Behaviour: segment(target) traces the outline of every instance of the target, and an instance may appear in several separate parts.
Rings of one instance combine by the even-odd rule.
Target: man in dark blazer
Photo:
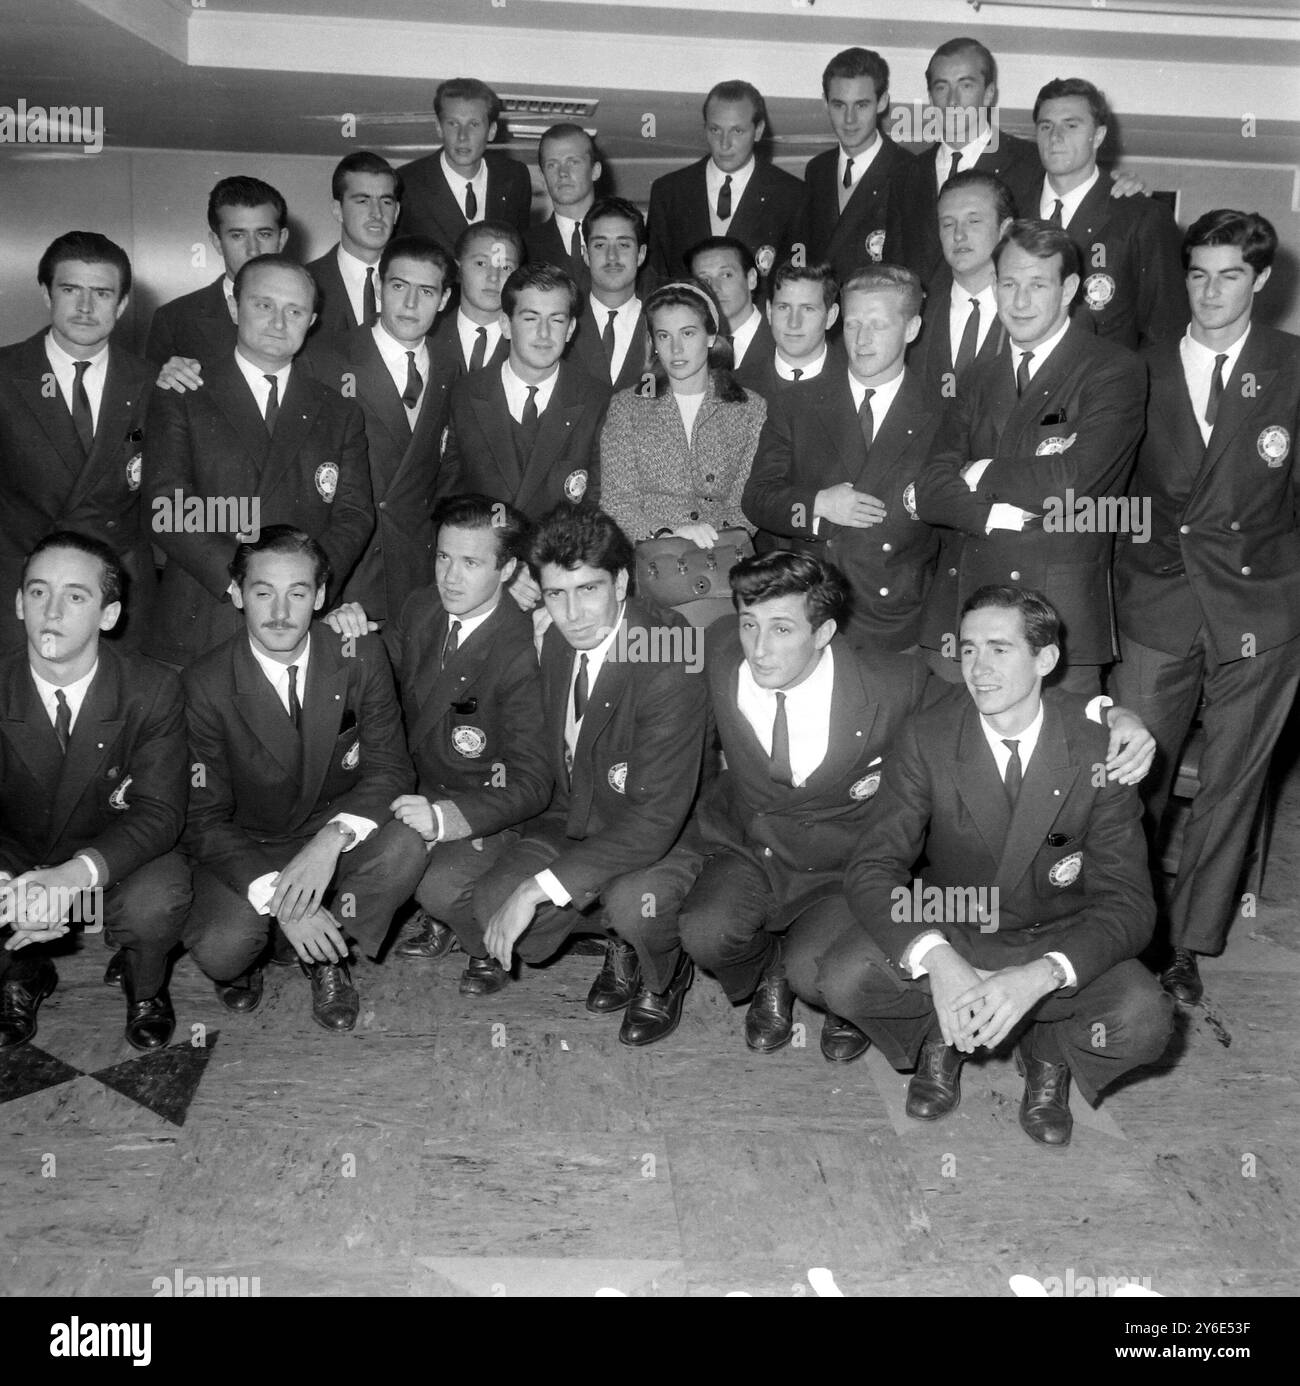
[[[651,187],[649,207],[649,269],[655,285],[682,277],[687,250],[706,238],[726,236],[742,242],[757,265],[763,284],[775,266],[790,257],[799,235],[804,189],[799,179],[754,155],[755,145],[763,139],[768,119],[763,95],[747,81],[719,82],[708,94],[703,105],[704,128],[710,155],[656,179]]]
[[[208,195],[208,239],[221,259],[224,272],[209,284],[155,308],[144,353],[156,366],[164,366],[175,357],[198,363],[228,355],[235,349],[235,277],[243,263],[257,255],[277,255],[289,238],[289,210],[279,192],[261,179],[237,176],[220,180]]]
[[[772,275],[766,317],[774,343],[771,350],[750,350],[740,368],[732,372],[743,387],[757,392],[769,401],[773,392],[816,380],[832,362],[838,368],[843,365],[843,352],[828,348],[827,331],[839,321],[838,285],[829,264],[796,264],[789,260],[778,266]]]
[[[1197,958],[1223,951],[1229,926],[1243,903],[1236,890],[1274,746],[1289,714],[1300,678],[1300,481],[1294,449],[1300,433],[1300,340],[1251,321],[1256,296],[1269,279],[1278,239],[1272,225],[1257,214],[1217,209],[1202,216],[1188,231],[1182,247],[1192,322],[1182,342],[1163,342],[1146,353],[1152,378],[1146,430],[1130,490],[1152,508],[1150,531],[1118,545],[1115,572],[1121,660],[1112,677],[1115,694],[1147,720],[1161,748],[1161,765],[1146,794],[1148,830],[1158,854],[1161,824],[1188,729],[1204,694],[1201,717],[1206,739],[1168,911],[1173,960],[1161,980],[1177,999],[1193,1005],[1202,993]]]
[[[399,237],[389,242],[379,260],[380,316],[374,327],[359,326],[340,336],[313,339],[303,359],[326,384],[360,403],[364,416],[370,480],[376,519],[375,531],[342,592],[342,600],[359,602],[368,617],[380,622],[397,615],[409,594],[432,580],[434,531],[431,518],[433,490],[451,377],[434,373],[426,338],[450,296],[451,258],[437,243],[422,237]]]
[[[939,418],[919,380],[904,367],[904,350],[920,328],[921,287],[916,275],[900,266],[863,267],[843,288],[844,346],[848,359],[804,385],[777,393],[771,400],[742,503],[747,519],[799,550],[837,564],[849,581],[852,613],[839,623],[849,644],[869,654],[909,650],[919,644],[924,599],[933,573],[939,541],[933,530],[916,515],[916,481],[927,461]]]
[[[879,130],[879,121],[889,105],[889,68],[882,56],[868,49],[850,48],[835,56],[823,73],[822,88],[829,119],[837,138],[837,147],[814,157],[806,166],[803,235],[808,261],[830,261],[841,284],[864,263],[887,261],[923,271],[926,200],[919,186],[919,169],[915,157]]]
[[[126,649],[140,646],[156,589],[152,552],[140,505],[141,465],[146,409],[154,370],[109,340],[125,307],[131,286],[131,264],[122,248],[95,232],[72,232],[59,237],[43,252],[37,278],[50,310],[50,328],[0,350],[0,590],[6,603],[17,588],[24,559],[37,542],[55,529],[70,529],[102,539],[114,549],[127,574],[120,644]],[[26,642],[21,623],[0,618],[0,652],[22,649]]]
[[[455,244],[454,253],[459,285],[455,311],[442,315],[428,341],[432,367],[437,376],[452,381],[469,372],[500,366],[509,356],[509,341],[501,329],[501,289],[514,271],[525,262],[524,240],[514,228],[503,223],[487,222],[469,227]]]
[[[568,276],[547,266],[528,266],[513,273],[502,289],[502,328],[510,343],[510,356],[502,366],[469,373],[453,385],[437,489],[438,499],[472,490],[511,502],[533,521],[562,503],[596,505],[599,497],[599,436],[610,391],[560,357],[574,330],[578,288]]]
[[[860,657],[838,635],[847,607],[847,588],[836,568],[801,554],[778,552],[741,561],[729,574],[739,624],[721,620],[709,629],[706,665],[710,702],[725,759],[725,770],[705,788],[693,827],[708,860],[679,913],[683,944],[696,964],[716,975],[731,1002],[751,1001],[745,1024],[746,1043],[753,1050],[768,1053],[790,1042],[794,999],[782,963],[782,933],[813,903],[841,891],[844,864],[858,843],[867,806],[879,783],[883,758],[891,754],[902,723],[919,700],[927,675],[922,661],[886,656]],[[865,1035],[833,1014],[827,1016],[820,1044],[831,1061],[855,1059],[868,1045]]]
[[[697,796],[706,739],[706,692],[699,670],[699,631],[627,594],[633,547],[611,519],[600,511],[565,508],[538,525],[530,544],[530,563],[554,625],[546,631],[541,654],[544,741],[557,787],[550,806],[474,890],[475,931],[460,934],[471,961],[465,980],[487,995],[505,985],[515,952],[527,963],[543,963],[574,931],[610,934],[606,961],[588,996],[588,1009],[601,1014],[627,1009],[618,1038],[633,1047],[662,1039],[676,1028],[693,971],[678,936],[677,911],[699,868],[699,854],[677,845]]]
[[[425,846],[416,832],[390,817],[389,805],[414,784],[389,664],[378,636],[341,637],[311,619],[324,603],[330,564],[321,545],[290,525],[272,525],[238,548],[229,567],[245,628],[189,668],[185,674],[192,788],[183,844],[195,863],[194,901],[184,939],[228,1010],[248,1014],[261,1000],[262,980],[257,964],[276,922],[311,980],[313,1017],[325,1030],[353,1029],[360,1004],[347,967],[350,936],[372,958],[379,952],[397,907],[408,899],[425,866]]]
[[[327,252],[306,266],[316,282],[319,292],[314,332],[321,335],[341,333],[360,325],[372,327],[379,317],[379,260],[393,234],[403,194],[401,177],[382,157],[364,149],[345,156],[336,166],[331,181],[332,212],[340,227],[340,241]]]
[[[552,771],[544,740],[538,733],[543,717],[532,622],[506,593],[520,563],[529,525],[513,507],[480,495],[451,497],[438,511],[436,584],[413,592],[385,636],[399,682],[409,746],[417,771],[416,794],[401,797],[392,805],[396,817],[418,831],[430,847],[429,865],[415,893],[422,910],[413,930],[395,950],[400,957],[439,957],[454,943],[453,925],[473,931],[472,898],[474,882],[494,868],[503,851],[518,840],[517,826],[542,814],[551,799]]]
[[[145,488],[153,537],[169,558],[148,640],[151,655],[182,667],[236,633],[242,623],[229,595],[229,565],[239,532],[251,533],[270,523],[292,523],[310,532],[323,546],[340,585],[350,575],[374,527],[363,415],[357,402],[343,398],[294,361],[312,320],[315,283],[302,267],[283,256],[264,256],[248,262],[237,274],[238,344],[231,356],[207,368],[201,388],[182,392],[161,388],[154,391],[144,463]]]
[[[689,274],[710,288],[722,310],[726,336],[731,345],[734,371],[740,370],[752,360],[763,363],[776,348],[770,327],[761,309],[755,301],[759,280],[757,268],[748,248],[733,237],[711,237],[691,247],[685,256]]]
[[[121,980],[127,997],[126,1041],[138,1050],[166,1046],[176,1023],[167,988],[167,957],[179,939],[190,900],[190,866],[175,849],[184,823],[188,778],[182,693],[175,674],[140,655],[119,651],[98,639],[120,615],[123,571],[114,549],[96,538],[57,530],[37,544],[26,563],[16,604],[26,633],[26,648],[0,659],[0,924],[12,925],[0,956],[0,1048],[23,1043],[36,1033],[37,1008],[57,983],[56,971],[42,944],[66,934],[71,922],[102,929],[117,951],[105,980]]]
[[[787,946],[787,970],[797,994],[858,1024],[897,1069],[916,1068],[906,1096],[909,1116],[934,1121],[959,1105],[961,1063],[977,1048],[995,1049],[1014,1037],[1025,1084],[1019,1123],[1033,1140],[1053,1147],[1068,1144],[1073,1124],[1068,1104],[1071,1075],[1089,1102],[1128,1070],[1160,1058],[1172,1031],[1172,1003],[1137,958],[1152,933],[1154,910],[1137,792],[1107,768],[1107,734],[1085,716],[1082,699],[1041,690],[1060,648],[1056,613],[1036,592],[993,586],[972,595],[961,622],[962,669],[969,694],[955,690],[907,724],[889,756],[845,877],[844,896],[803,916]]]
[[[583,223],[596,199],[595,186],[603,171],[594,140],[582,127],[571,122],[562,122],[550,127],[541,137],[538,147],[538,162],[552,207],[551,215],[538,225],[527,227],[523,232],[528,262],[535,264],[550,264],[565,270],[574,279],[584,296],[590,291],[591,280],[584,248]]]
[[[493,89],[474,78],[457,78],[441,83],[435,92],[434,109],[443,141],[442,149],[403,165],[403,234],[426,234],[447,248],[454,247],[467,227],[483,220],[506,222],[522,235],[529,223],[533,189],[527,168],[504,153],[486,148],[496,137],[502,104]]]
[[[642,315],[642,301],[637,294],[637,276],[646,259],[646,223],[636,205],[619,198],[600,198],[592,206],[583,223],[584,252],[588,263],[590,290],[580,306],[578,321],[564,359],[582,367],[595,381],[611,386],[615,392],[641,384],[650,365],[649,336]]]
[[[944,412],[930,460],[915,485],[919,518],[950,531],[923,616],[922,644],[936,655],[932,666],[953,682],[958,616],[966,597],[985,584],[1014,584],[1042,591],[1063,621],[1065,672],[1058,685],[1073,692],[1100,693],[1101,671],[1116,655],[1110,573],[1114,536],[1134,527],[1134,511],[1125,494],[1144,420],[1146,372],[1137,356],[1069,321],[1069,306],[1077,290],[1077,251],[1066,233],[1046,222],[1015,221],[995,252],[998,309],[1010,337],[1009,352],[971,369],[952,408]]]

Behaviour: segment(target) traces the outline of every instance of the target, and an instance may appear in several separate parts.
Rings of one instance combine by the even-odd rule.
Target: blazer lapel
[[[845,479],[858,476],[865,464],[865,451],[859,419],[853,404],[853,397],[845,372],[832,368],[829,359],[819,378],[821,399],[815,413],[838,463],[838,468],[827,469],[827,475],[834,473]]]
[[[300,789],[294,812],[298,816],[308,814],[318,799],[336,749],[341,720],[346,703],[347,671],[332,641],[324,638],[324,630],[318,630],[312,648],[301,718],[302,760]]]
[[[998,438],[1016,438],[1023,429],[1031,427],[1042,417],[1046,402],[1065,376],[1074,368],[1084,330],[1070,326],[1041,369],[1032,378],[1023,396],[1016,399],[1014,377],[1009,358],[999,370],[1002,381],[1000,389],[1007,392],[999,397],[1013,404]]]
[[[431,673],[432,677],[410,732],[410,741],[413,748],[421,744],[438,725],[452,702],[452,695],[457,689],[461,677],[477,671],[490,647],[493,629],[496,624],[496,613],[469,637],[444,669],[438,667],[450,622],[445,612],[440,611],[433,629],[428,634],[426,675]]]
[[[513,423],[499,371],[494,369],[480,371],[476,385],[480,386],[471,396],[473,409],[480,427],[488,441],[488,452],[497,469],[505,489],[503,494],[516,493],[520,478],[520,474],[513,433]]]
[[[588,703],[582,722],[574,754],[575,767],[610,721],[625,692],[629,677],[629,666],[616,658],[617,640],[601,665],[596,681],[590,690]],[[625,627],[631,617],[629,612],[625,617]]]
[[[954,784],[986,847],[992,862],[1002,861],[1011,819],[1011,812],[1004,785],[997,772],[997,766],[982,730],[977,712],[972,704],[966,710],[960,727],[953,767]]]
[[[95,478],[103,471],[120,467],[124,475],[128,460],[122,449],[127,439],[128,428],[138,397],[128,382],[126,368],[119,351],[110,344],[105,385],[93,444],[65,505],[71,509],[84,491],[94,484]],[[137,452],[144,442],[142,434]]]
[[[322,396],[307,387],[312,377],[306,366],[296,366],[290,370],[288,383],[270,442],[270,450],[267,456],[263,484],[267,492],[273,490],[281,476],[287,475],[298,452],[311,430],[314,421],[322,406]]]
[[[51,821],[50,842],[57,841],[72,813],[93,779],[99,774],[106,759],[114,753],[115,745],[125,724],[125,717],[120,714],[120,674],[116,662],[101,649],[99,667],[86,695],[72,731],[68,751],[64,757],[55,797]],[[39,714],[48,725],[43,709],[38,707]]]
[[[1172,441],[1172,451],[1179,465],[1190,479],[1196,477],[1207,455],[1187,388],[1177,344],[1162,344],[1149,358],[1151,380],[1150,393],[1152,405],[1163,421],[1165,430]]]
[[[20,658],[12,660],[9,680],[5,692],[5,708],[0,728],[9,746],[26,767],[33,780],[42,785],[57,784],[62,772],[63,755],[51,722],[40,700],[26,660]]]
[[[540,417],[536,437],[516,492],[515,506],[528,514],[533,499],[546,488],[556,462],[564,457],[575,424],[581,417],[586,406],[580,392],[571,392],[569,388],[569,370],[562,364],[553,394],[546,410]]]
[[[1072,763],[1060,712],[1050,703],[1045,701],[1043,723],[1036,748],[1027,768],[1006,835],[997,870],[996,883],[1001,890],[1009,892],[1018,885],[1045,839],[1074,785],[1082,767]]]
[[[1195,490],[1199,491],[1206,483],[1213,470],[1223,458],[1237,434],[1258,406],[1258,400],[1266,395],[1277,374],[1277,369],[1269,363],[1263,340],[1258,334],[1252,334],[1242,351],[1232,376],[1225,384],[1216,420],[1197,479]],[[1252,382],[1253,387],[1247,396],[1247,381]]]
[[[871,731],[879,711],[878,706],[870,703],[856,666],[847,647],[842,647],[835,662],[826,756],[803,786],[794,790],[794,803],[824,793],[827,786],[844,775],[846,766],[853,761],[850,748],[860,749],[869,744]]]
[[[905,369],[902,383],[882,426],[874,439],[869,454],[856,477],[855,486],[877,496],[885,494],[887,477],[914,437],[924,415],[924,390],[917,379]]]
[[[233,651],[235,691],[234,698],[235,708],[253,736],[281,767],[289,779],[300,784],[303,773],[302,757],[296,745],[288,715],[278,696],[255,659],[246,638],[236,641]],[[308,672],[313,672],[316,661],[313,657]]]
[[[15,378],[16,388],[49,440],[61,462],[71,477],[79,476],[86,462],[64,394],[55,381],[53,370],[43,347],[45,333],[41,332],[26,342],[20,373]]]
[[[1110,181],[1106,173],[1102,171],[1097,182],[1084,197],[1071,220],[1067,232],[1085,254],[1086,265],[1088,246],[1104,228],[1109,219],[1111,196]]]
[[[357,376],[357,391],[369,404],[379,422],[391,436],[400,451],[404,451],[410,441],[412,433],[404,405],[392,378],[369,329],[363,329],[356,335],[352,357]],[[425,390],[429,388],[431,382],[425,381]],[[392,478],[386,477],[382,479],[387,484]]]
[[[255,399],[232,355],[209,371],[205,391],[209,393],[211,404],[233,429],[238,436],[249,472],[248,489],[250,493],[256,493],[271,441]]]

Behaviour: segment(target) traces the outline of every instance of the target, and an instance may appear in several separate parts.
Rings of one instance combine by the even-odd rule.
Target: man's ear
[[[758,285],[758,274],[756,269],[748,272],[746,276],[746,281],[751,294],[757,291]]]
[[[511,330],[510,319],[504,312],[500,312],[498,320],[501,331],[506,340],[511,340]]]
[[[514,578],[516,572],[520,570],[520,564],[517,558],[511,557],[501,566],[500,571],[502,575],[501,583],[503,587],[508,585]]]
[[[1252,292],[1257,294],[1268,280],[1271,274],[1271,266],[1268,266],[1258,273],[1254,283]]]
[[[817,649],[824,649],[836,633],[838,625],[834,618],[828,618],[813,631],[814,642]]]
[[[922,317],[918,315],[910,319],[905,330],[905,341],[910,344],[915,341],[921,330],[922,322]]]
[[[316,595],[313,604],[313,611],[320,611],[324,605],[326,594],[326,590],[323,585],[317,588]]]
[[[117,623],[120,616],[122,605],[121,601],[114,601],[106,605],[102,610],[98,625],[99,630],[106,632],[111,631]]]
[[[638,249],[636,264],[637,262],[638,269],[644,265],[648,249],[647,245],[643,244]]]
[[[627,596],[630,578],[628,570],[620,569],[615,578],[614,587],[617,600],[622,603]]]
[[[335,199],[332,203],[332,213],[335,220],[342,225],[342,217],[341,202]]]
[[[1073,304],[1078,294],[1081,281],[1079,275],[1070,273],[1065,279],[1063,285],[1065,296],[1065,301],[1067,305]]]
[[[576,330],[577,324],[576,317],[570,317],[565,339],[566,344],[571,341]]]
[[[1043,646],[1035,657],[1036,665],[1036,670],[1043,679],[1047,678],[1056,667],[1059,662],[1061,654],[1059,646],[1054,643]]]
[[[826,327],[828,331],[840,317],[840,307],[838,303],[833,303],[830,308],[827,315]]]

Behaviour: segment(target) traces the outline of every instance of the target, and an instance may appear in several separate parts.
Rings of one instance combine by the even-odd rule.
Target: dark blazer
[[[223,286],[224,272],[212,283],[157,308],[152,318],[145,350],[147,359],[159,366],[175,356],[207,362],[233,352],[237,340],[235,324],[230,314]]]
[[[828,648],[834,652],[834,678],[827,755],[803,787],[792,787],[771,780],[771,760],[737,706],[738,675],[744,661],[736,621],[718,621],[706,636],[706,669],[711,706],[727,766],[704,791],[694,824],[712,852],[724,848],[745,858],[762,873],[779,908],[773,927],[783,927],[816,900],[842,890],[844,867],[859,842],[867,809],[879,786],[882,768],[892,756],[901,727],[920,700],[928,676],[922,663],[910,657],[886,655],[864,658],[837,636]]]
[[[459,377],[468,373],[468,363],[461,346],[457,324],[457,312],[454,307],[440,315],[427,339],[433,375],[448,382],[448,388]],[[509,357],[509,342],[502,333],[492,354],[487,358],[484,368],[497,367]]]
[[[1176,341],[1182,334],[1190,317],[1181,262],[1181,236],[1167,204],[1142,195],[1120,198],[1111,197],[1111,179],[1103,172],[1076,211],[1067,229],[1082,258],[1082,280],[1075,316],[1091,318],[1097,334],[1130,349],[1165,341]]]
[[[1117,614],[1121,631],[1139,643],[1177,655],[1187,655],[1202,623],[1211,647],[1221,662],[1243,657],[1245,634],[1253,636],[1252,653],[1262,653],[1300,634],[1300,480],[1295,451],[1300,432],[1300,338],[1254,323],[1225,390],[1208,447],[1204,447],[1188,394],[1177,342],[1162,343],[1146,354],[1152,380],[1145,432],[1130,490],[1135,497],[1151,499],[1151,532],[1145,544],[1126,537],[1117,544],[1115,570]]]
[[[538,816],[548,806],[553,785],[551,763],[539,729],[542,725],[541,689],[531,621],[505,593],[488,619],[462,642],[444,670],[438,667],[449,623],[434,586],[427,586],[412,593],[385,634],[401,692],[407,739],[417,772],[417,792],[431,800],[452,799],[479,838]]]
[[[952,283],[951,271],[946,264],[934,276],[924,304],[921,332],[908,349],[907,364],[925,386],[927,400],[936,408],[944,409],[955,396],[960,382],[953,365],[954,349],[950,331],[949,317]],[[1006,328],[994,310],[994,320],[970,366],[989,360],[1005,352],[1008,339]],[[969,366],[961,374],[968,374]]]
[[[791,547],[837,564],[849,579],[853,607],[846,635],[855,646],[871,652],[904,650],[918,643],[923,605],[939,549],[936,533],[916,516],[916,481],[928,459],[938,419],[919,380],[909,370],[867,454],[845,367],[837,365],[805,385],[778,393],[771,401],[743,502],[746,517],[765,530],[794,541]],[[845,481],[883,501],[886,520],[867,529],[844,527],[823,519],[813,534],[815,500],[818,491]]]
[[[319,291],[316,320],[312,328],[313,336],[343,334],[359,325],[340,271],[337,262],[338,242],[323,255],[305,266],[315,280]]]
[[[398,234],[420,234],[430,236],[451,253],[460,234],[467,228],[463,206],[452,193],[441,167],[441,148],[401,167],[403,189]],[[504,152],[489,150],[484,155],[488,168],[486,206],[481,209],[483,220],[507,222],[523,234],[529,224],[532,199],[532,184],[528,168]]]
[[[397,615],[410,592],[432,581],[434,533],[431,515],[439,446],[446,415],[450,378],[436,373],[431,358],[414,432],[399,393],[374,341],[373,329],[362,326],[340,336],[312,342],[303,357],[325,384],[362,405],[376,526],[342,593],[342,600],[360,602],[369,616],[380,621]]]
[[[593,319],[589,299],[584,298],[576,329],[565,353],[565,359],[580,367],[595,380],[611,388],[615,392],[640,385],[650,366],[650,341],[643,314],[639,314],[637,328],[612,386],[600,332],[604,324]]]
[[[181,685],[176,673],[140,655],[116,650],[100,641],[98,670],[88,689],[64,755],[31,676],[26,649],[0,659],[0,829],[0,867],[16,875],[39,865],[61,864],[83,851],[97,863],[100,887],[109,888],[176,845],[185,821],[189,775]]]
[[[523,233],[527,259],[530,264],[550,264],[566,271],[577,283],[581,294],[585,296],[590,290],[591,282],[589,269],[579,247],[576,254],[570,255],[552,213],[547,219],[538,225],[526,227]]]
[[[647,268],[657,284],[686,276],[685,252],[712,234],[706,176],[708,156],[655,179],[650,189]],[[759,158],[728,225],[727,234],[743,242],[760,263],[760,278],[764,281],[774,266],[789,258],[799,237],[804,191],[801,180]]]
[[[735,378],[745,389],[759,394],[769,401],[773,392],[807,386],[833,370],[847,370],[847,363],[841,339],[827,342],[827,355],[819,376],[795,382],[777,375],[775,344],[761,354],[752,349],[746,353],[744,364],[732,373]]]
[[[898,737],[844,878],[851,910],[895,965],[911,942],[923,932],[937,930],[975,967],[992,970],[1029,963],[1054,950],[1065,954],[1083,988],[1122,961],[1137,956],[1151,936],[1155,917],[1137,789],[1108,780],[1098,788],[1092,768],[1105,760],[1108,732],[1084,716],[1085,699],[1057,692],[1044,693],[1044,723],[1013,812],[975,707],[962,687],[915,716]],[[926,887],[997,890],[994,928],[974,917],[965,922],[920,923],[911,904],[913,871],[924,847],[925,863],[919,875]]]
[[[841,215],[838,202],[838,146],[810,159],[805,172],[804,241],[809,262],[830,261],[840,283],[844,283],[852,271],[865,264],[881,261],[902,264],[920,274],[925,253],[923,225],[925,206],[916,158],[881,132],[883,145],[867,171],[862,175]]]
[[[105,387],[90,456],[84,454],[61,389],[46,387],[53,379],[42,332],[0,350],[0,603],[0,651],[26,647],[23,625],[13,617],[13,604],[26,554],[48,533],[62,528],[83,532],[109,543],[122,559],[130,583],[119,627],[124,648],[138,646],[145,632],[156,585],[148,528],[140,503],[141,465],[147,403],[156,371],[143,360],[110,343]]]
[[[541,656],[544,722],[541,728],[557,788],[550,807],[525,834],[547,837],[561,846],[560,856],[549,867],[580,909],[591,903],[612,879],[659,862],[676,843],[694,805],[700,780],[707,725],[705,682],[689,657],[700,650],[699,633],[679,616],[630,597],[626,605],[627,658],[619,660],[617,641],[592,687],[570,774],[565,768],[564,728],[576,653],[553,625],[545,634]],[[684,658],[636,658],[638,650],[655,651],[679,628]]]
[[[183,667],[242,628],[242,616],[225,597],[236,540],[230,533],[179,533],[158,524],[160,499],[171,505],[177,490],[185,497],[256,497],[260,504],[260,526],[291,522],[314,536],[326,551],[334,571],[331,598],[342,589],[373,530],[374,521],[362,410],[354,401],[343,399],[299,363],[291,372],[273,436],[268,435],[253,396],[232,355],[207,367],[203,388],[182,394],[155,388],[150,406],[150,429],[144,459],[144,492],[154,518],[154,539],[169,557],[147,646],[156,657]]]
[[[191,762],[204,768],[192,790],[183,844],[190,855],[243,897],[251,881],[284,865],[286,847],[293,849],[340,812],[368,818],[382,826],[389,818],[392,799],[413,789],[414,777],[402,734],[400,713],[387,658],[377,635],[354,638],[345,657],[342,638],[319,622],[313,626],[300,732],[294,729],[273,687],[254,658],[244,630],[213,650],[184,672]]]
[[[1035,527],[984,532],[992,503],[1006,502],[1043,517],[1052,499],[1058,513],[1074,513],[1067,490],[1077,499],[1125,495],[1144,421],[1147,371],[1137,356],[1072,324],[1020,400],[1016,395],[1010,352],[972,368],[954,404],[943,416],[931,459],[916,484],[916,503],[921,519],[961,534],[960,544],[947,546],[926,605],[922,642],[934,649],[954,648],[961,604],[985,583],[1010,584],[1041,591],[1061,615],[1066,656],[1071,664],[1107,664],[1117,652],[1110,575],[1114,533]],[[993,458],[973,493],[959,472],[968,462]]]
[[[736,372],[743,372],[752,361],[756,365],[770,359],[775,351],[775,341],[769,324],[760,305],[759,309],[760,317],[759,324],[745,352],[743,362],[736,368]]]
[[[599,504],[599,439],[610,391],[569,363],[561,362],[557,381],[548,406],[540,417],[538,433],[526,467],[521,472],[514,442],[513,427],[499,367],[466,374],[451,387],[449,419],[437,484],[437,499],[465,492],[477,492],[512,503],[534,522],[562,502]]]

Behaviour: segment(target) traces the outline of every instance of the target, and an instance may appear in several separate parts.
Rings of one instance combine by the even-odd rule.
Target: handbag
[[[753,543],[747,530],[738,527],[719,530],[714,549],[702,549],[686,538],[675,536],[642,540],[635,547],[636,590],[661,606],[674,607],[705,599],[723,599],[730,604],[731,593],[728,577],[731,568],[738,562],[753,555]]]

